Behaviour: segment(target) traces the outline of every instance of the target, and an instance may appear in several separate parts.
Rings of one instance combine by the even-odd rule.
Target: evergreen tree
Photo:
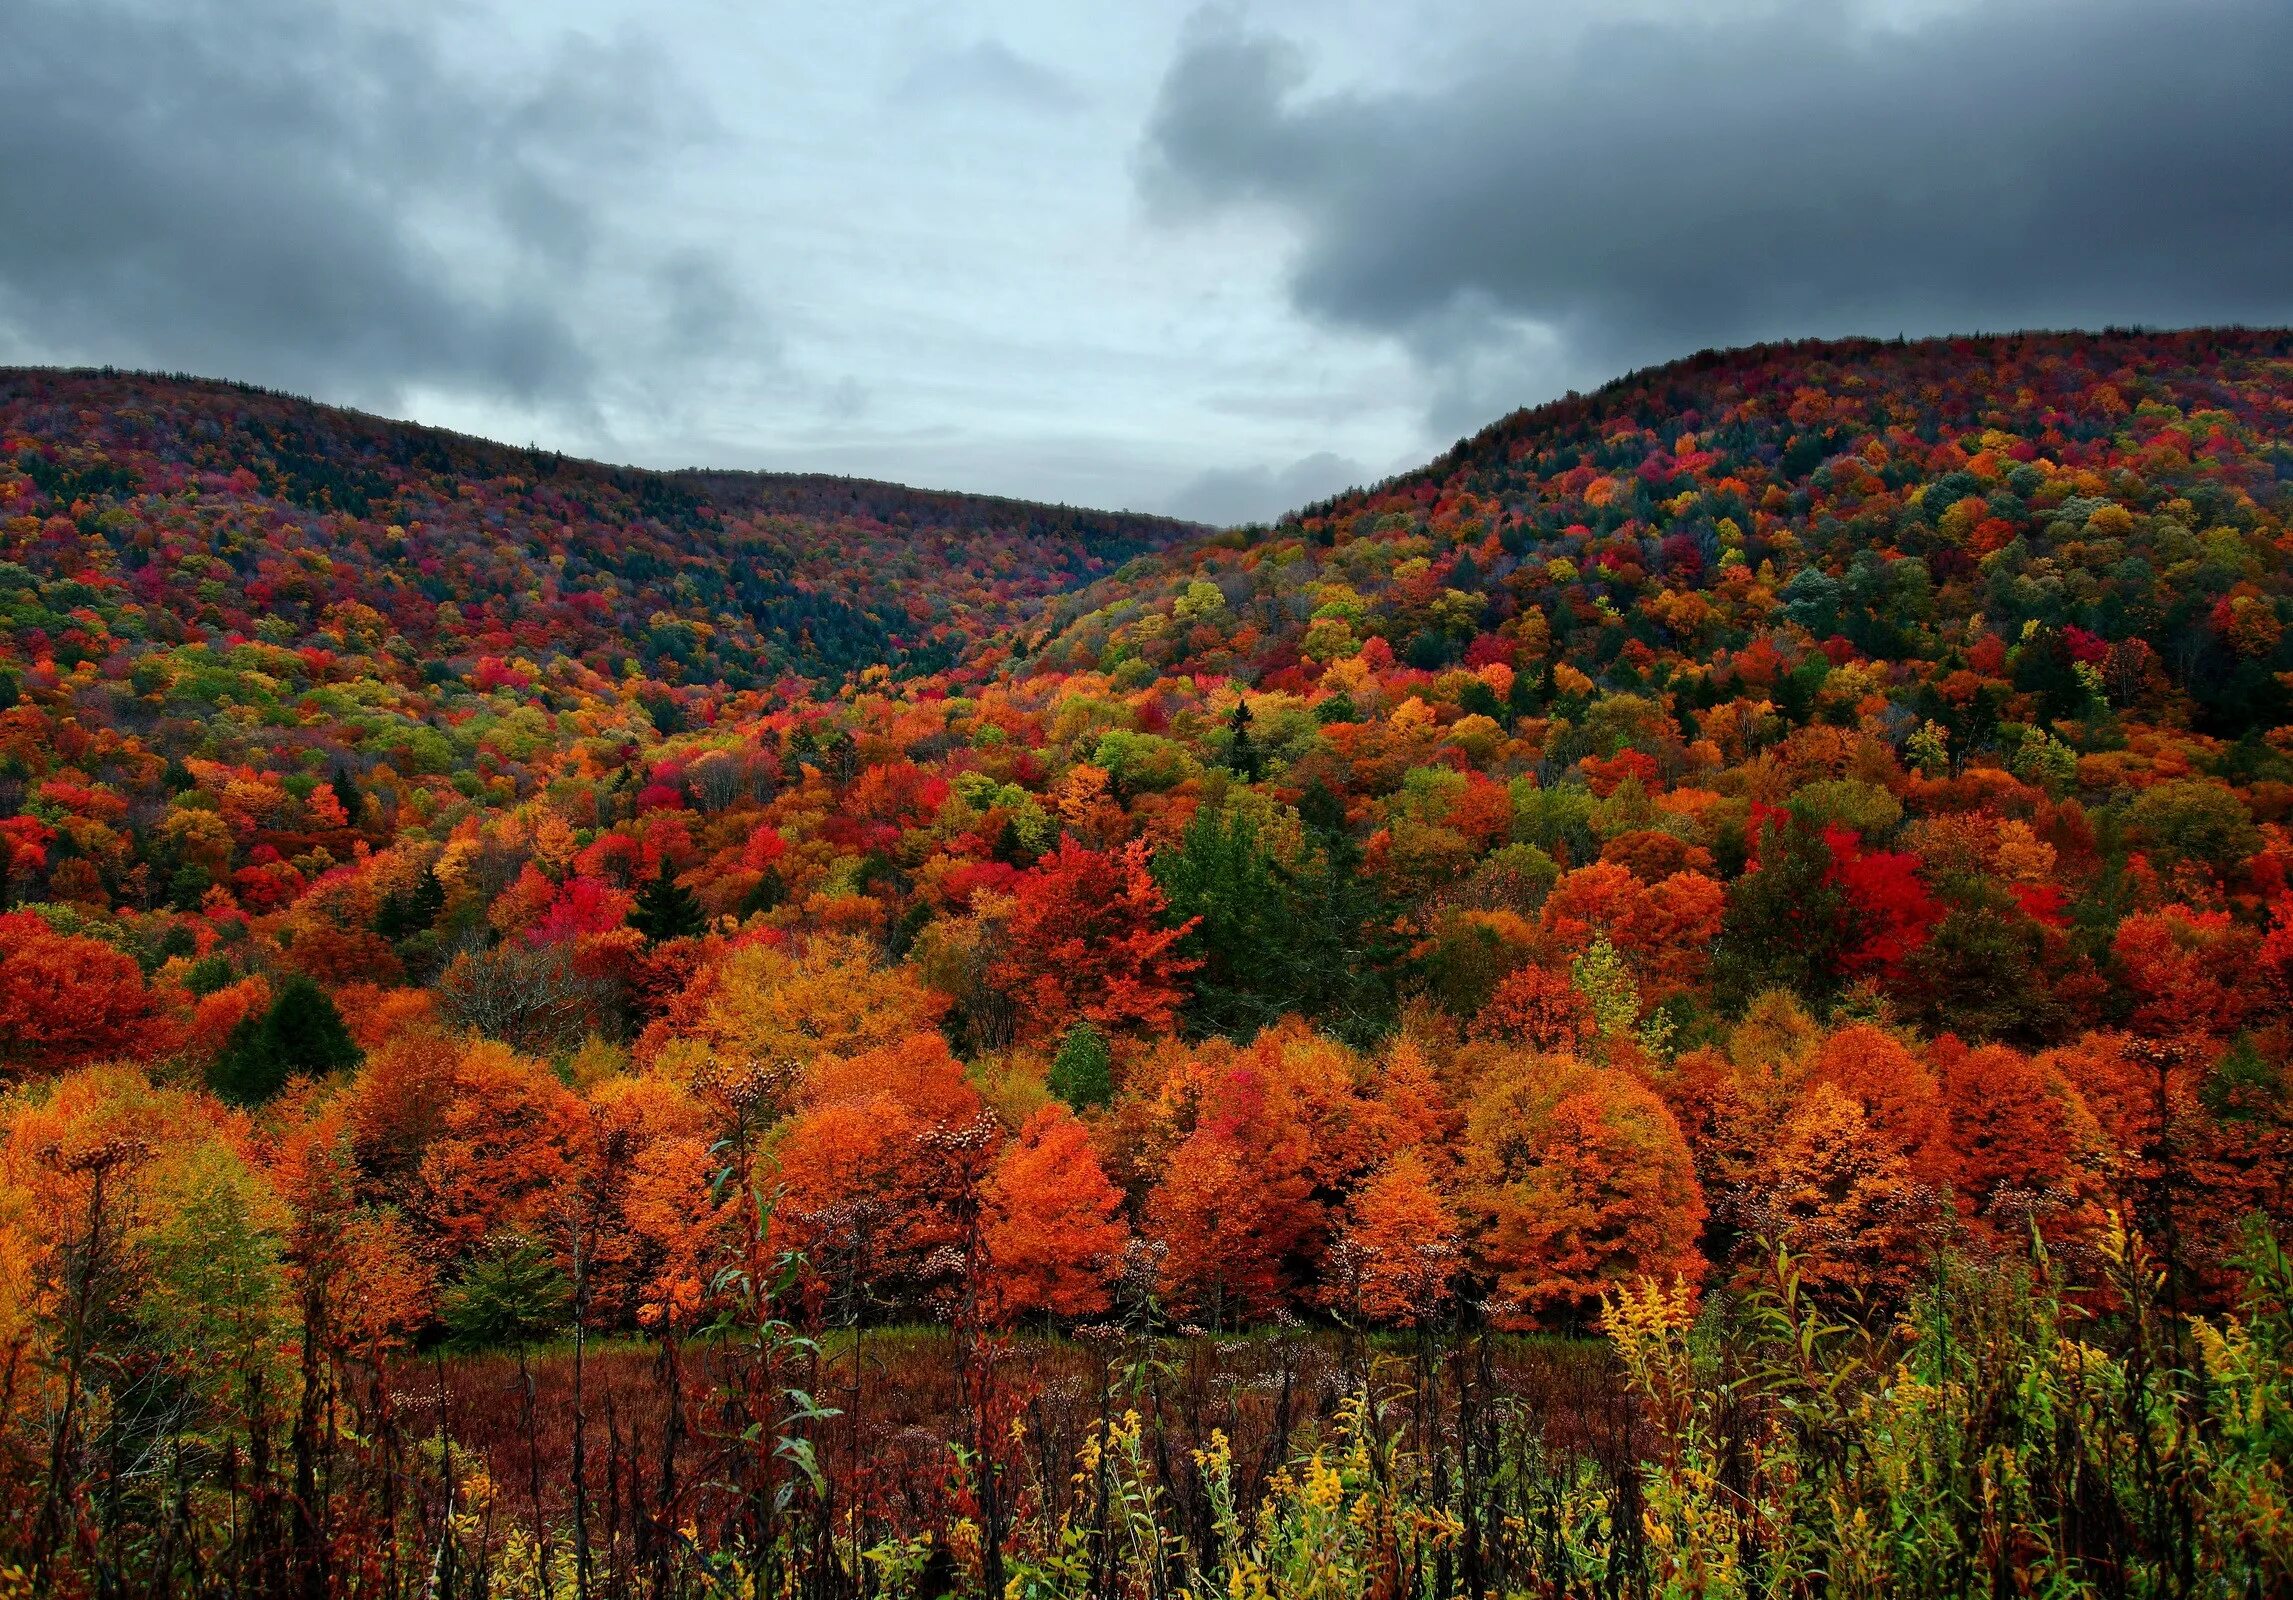
[[[1302,804],[1311,845],[1294,868],[1281,862],[1260,843],[1253,821],[1204,808],[1191,822],[1177,849],[1159,853],[1153,866],[1173,919],[1198,919],[1185,949],[1201,961],[1186,1019],[1195,1031],[1246,1039],[1287,1013],[1299,1012],[1350,1038],[1374,1032],[1385,1015],[1384,950],[1376,930],[1381,919],[1376,891],[1357,874],[1358,852],[1343,831],[1343,809],[1323,790],[1324,807],[1314,808],[1312,792]]]
[[[1729,885],[1724,921],[1714,952],[1713,975],[1717,997],[1732,1011],[1769,989],[1788,988],[1810,1005],[1823,1005],[1838,988],[1847,933],[1847,898],[1832,879],[1833,856],[1820,831],[1796,814],[1783,821],[1766,823],[1757,840],[1757,864]]]
[[[1048,1088],[1056,1097],[1077,1111],[1103,1106],[1112,1099],[1111,1057],[1104,1039],[1087,1021],[1078,1021],[1067,1031],[1048,1073]]]
[[[243,1019],[233,1030],[208,1073],[209,1084],[221,1098],[240,1105],[259,1105],[274,1097],[292,1075],[316,1076],[355,1068],[363,1058],[331,999],[309,977],[297,974],[285,980],[266,1012]]]
[[[445,892],[434,871],[426,868],[411,890],[406,892],[392,891],[385,895],[378,909],[374,926],[377,933],[396,943],[430,929],[445,906]]]
[[[351,827],[358,826],[366,802],[345,767],[337,766],[332,773],[330,785]]]
[[[698,935],[707,925],[697,898],[675,878],[664,860],[654,877],[640,888],[628,922],[653,943]]]
[[[1258,782],[1262,775],[1263,758],[1252,737],[1250,729],[1253,717],[1246,700],[1238,698],[1229,720],[1229,748],[1226,766],[1245,782]]]

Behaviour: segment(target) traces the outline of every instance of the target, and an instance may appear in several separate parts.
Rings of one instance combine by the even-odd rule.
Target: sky
[[[0,85],[0,362],[111,364],[234,378],[511,441],[644,465],[823,471],[1228,522],[1259,518],[1413,465],[1510,410],[1701,348],[1768,338],[2293,319],[2293,7],[2282,0],[1271,0],[900,4],[701,0],[12,0]]]

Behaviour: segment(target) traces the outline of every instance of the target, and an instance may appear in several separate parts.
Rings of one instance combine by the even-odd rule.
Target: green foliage
[[[1976,884],[1940,920],[1906,962],[1901,989],[1907,1014],[1928,1031],[1950,1031],[1972,1040],[2002,1039],[2024,1044],[2046,1043],[2060,1011],[2041,965],[2043,934],[1996,886]]]
[[[1598,1036],[1605,1040],[1632,1032],[1639,1020],[1640,998],[1638,987],[1620,953],[1604,938],[1595,939],[1571,964],[1570,983],[1590,1006]]]
[[[695,936],[705,930],[706,920],[697,897],[671,873],[664,861],[654,877],[646,881],[639,890],[629,923],[653,943]]]
[[[238,971],[228,957],[219,953],[213,953],[192,962],[184,978],[184,987],[195,996],[203,997],[217,992],[238,980]]]
[[[2117,1314],[2097,1319],[2042,1250],[2020,1269],[1945,1262],[1898,1327],[1844,1320],[1817,1304],[1784,1252],[1742,1314],[1723,1304],[1694,1324],[1688,1300],[1648,1284],[1609,1305],[1606,1327],[1655,1424],[1654,1459],[1643,1470],[1656,1593],[1893,1594],[1947,1600],[1972,1593],[2089,1593],[2167,1595],[2279,1593],[2293,1575],[2285,1468],[2293,1454],[2293,1271],[2272,1235],[2257,1229],[2246,1248],[2244,1301],[2236,1318],[2182,1322],[2159,1302],[2161,1274],[2140,1240],[2113,1229],[2101,1249]],[[1731,1455],[1757,1465],[1725,1485],[1722,1462]]]
[[[1189,825],[1178,848],[1157,853],[1152,867],[1173,921],[1199,919],[1186,944],[1201,961],[1186,1018],[1195,1031],[1246,1039],[1290,1011],[1325,1018],[1340,1030],[1348,1023],[1373,1026],[1384,1010],[1379,975],[1359,958],[1373,943],[1374,891],[1353,872],[1349,843],[1341,835],[1307,829],[1309,841],[1295,866],[1282,863],[1260,840],[1257,825],[1246,811],[1203,807]]]
[[[1902,806],[1888,790],[1871,783],[1850,779],[1820,781],[1803,786],[1792,795],[1788,808],[1819,831],[1825,824],[1837,824],[1856,832],[1866,844],[1883,845],[1892,837],[1902,818]]]
[[[1111,1071],[1111,1054],[1103,1037],[1086,1021],[1077,1021],[1067,1030],[1048,1072],[1047,1085],[1052,1094],[1075,1110],[1097,1109],[1112,1101],[1114,1089]]]
[[[2128,820],[2137,837],[2165,863],[2188,862],[2225,873],[2259,847],[2259,835],[2244,804],[2225,785],[2201,780],[2176,780],[2143,790],[2128,807]]]
[[[1782,824],[1769,823],[1756,842],[1758,863],[1728,886],[1725,915],[1713,962],[1715,991],[1723,1007],[1736,1011],[1761,992],[1786,987],[1811,1005],[1825,1002],[1838,988],[1847,907],[1844,895],[1830,880],[1833,858],[1819,830],[1795,816]]]
[[[136,1311],[146,1340],[163,1355],[201,1406],[200,1425],[222,1430],[234,1409],[259,1405],[264,1388],[285,1391],[285,1337],[293,1323],[281,1242],[291,1219],[275,1192],[239,1156],[220,1143],[208,1143],[171,1155],[154,1175],[150,1221],[135,1238],[139,1258],[148,1269]]]
[[[310,979],[297,973],[285,979],[265,1012],[245,1018],[235,1027],[208,1073],[209,1086],[223,1099],[239,1105],[260,1105],[276,1095],[292,1075],[320,1075],[353,1069],[363,1059],[332,1000]]]
[[[431,929],[445,906],[446,899],[443,887],[433,869],[425,868],[408,891],[392,890],[384,896],[378,908],[374,928],[381,936],[396,942]]]
[[[1226,764],[1245,783],[1255,783],[1263,774],[1263,760],[1251,733],[1252,713],[1246,700],[1238,698],[1228,721]]]
[[[1534,846],[1556,859],[1565,858],[1572,865],[1583,865],[1597,856],[1597,845],[1590,824],[1600,802],[1589,789],[1577,784],[1544,787],[1518,779],[1513,786],[1514,820],[1513,839]]]
[[[440,1310],[451,1341],[462,1350],[518,1348],[552,1337],[564,1327],[571,1308],[572,1286],[547,1249],[535,1241],[521,1239],[501,1243],[469,1263],[458,1280],[444,1291]]]
[[[1167,738],[1125,730],[1113,730],[1101,736],[1091,756],[1092,763],[1107,769],[1111,780],[1123,793],[1156,792],[1171,788],[1188,776],[1190,764],[1184,747]]]

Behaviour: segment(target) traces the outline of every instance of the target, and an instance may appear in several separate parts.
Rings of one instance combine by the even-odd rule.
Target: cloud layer
[[[1142,184],[1164,214],[1270,207],[1295,228],[1290,290],[1296,308],[1326,325],[1400,336],[1433,378],[1436,418],[1458,427],[1571,384],[1711,346],[1777,336],[2143,322],[2277,321],[2293,315],[2293,104],[2282,75],[2293,54],[2293,8],[2280,1],[2010,0],[1892,28],[1862,21],[1844,5],[1813,0],[1754,16],[1596,26],[1559,53],[1485,52],[1450,79],[1406,88],[1303,92],[1311,60],[1297,45],[1226,17],[1202,23],[1167,72],[1145,140]]]
[[[291,0],[19,0],[0,63],[0,330],[41,352],[234,376],[383,406],[420,387],[580,406],[596,377],[601,351],[582,327],[581,298],[619,252],[592,209],[599,185],[651,162],[691,131],[665,120],[662,68],[648,53],[568,43],[508,79],[485,79],[450,63],[436,33]],[[692,342],[729,294],[706,259],[683,258],[661,264],[667,339]]]
[[[1271,519],[1274,515],[1361,485],[1373,476],[1359,462],[1325,451],[1308,455],[1282,468],[1224,468],[1207,470],[1180,486],[1170,499],[1171,514],[1212,524],[1225,525]]]
[[[0,361],[117,363],[240,378],[491,435],[650,464],[827,469],[1051,499],[1253,520],[1416,460],[1512,408],[1704,346],[1765,337],[2139,321],[2293,320],[2293,5],[2277,0],[1234,0],[1081,8],[1046,0],[978,0],[968,7],[765,7],[725,0],[13,0],[0,33]]]

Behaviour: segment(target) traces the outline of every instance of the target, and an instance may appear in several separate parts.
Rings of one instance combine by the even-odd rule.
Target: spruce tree
[[[672,874],[665,860],[654,877],[640,888],[628,922],[653,943],[698,935],[705,929],[706,921],[698,901]]]
[[[442,1296],[441,1313],[452,1345],[463,1351],[523,1347],[555,1334],[564,1326],[571,1305],[571,1286],[545,1247],[522,1239],[472,1260],[461,1276]]]
[[[1263,759],[1249,731],[1253,718],[1246,701],[1238,698],[1229,720],[1230,740],[1227,767],[1246,782],[1256,782],[1262,777]]]
[[[209,1084],[222,1099],[241,1105],[260,1105],[275,1096],[292,1075],[317,1076],[353,1068],[363,1059],[332,1000],[309,977],[297,974],[286,979],[263,1015],[244,1018],[233,1030],[208,1073]]]

